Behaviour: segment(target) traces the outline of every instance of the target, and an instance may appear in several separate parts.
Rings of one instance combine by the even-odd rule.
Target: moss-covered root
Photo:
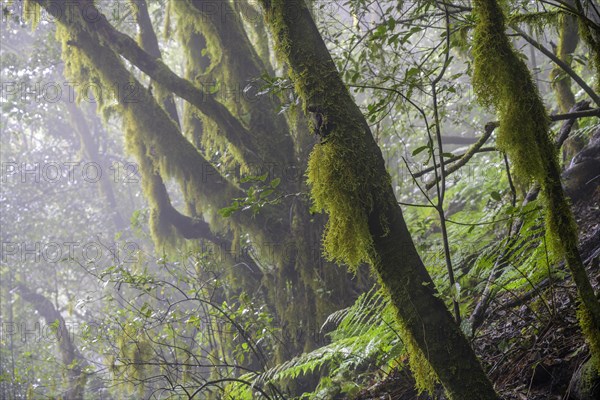
[[[473,83],[480,102],[487,106],[493,106],[499,114],[500,126],[498,137],[498,144],[509,156],[513,162],[518,177],[522,180],[535,180],[541,184],[545,201],[547,229],[555,255],[565,258],[579,292],[582,304],[580,323],[595,357],[600,356],[600,304],[596,298],[578,251],[578,234],[569,205],[560,182],[560,170],[555,147],[550,140],[548,118],[543,104],[526,65],[517,54],[506,36],[503,12],[496,0],[474,0],[474,11],[478,19],[474,34],[474,66]]]
[[[578,399],[596,399],[600,397],[600,374],[597,368],[598,360],[592,358],[583,364],[574,375],[572,379],[573,385],[571,394]]]
[[[324,245],[327,256],[331,259],[353,265],[366,261],[373,265],[396,310],[411,360],[411,365],[420,389],[431,389],[434,381],[439,379],[452,400],[489,400],[498,398],[469,344],[443,302],[438,298],[432,281],[415,248],[394,195],[381,152],[374,140],[367,123],[344,84],[304,2],[279,0],[260,0],[266,11],[267,23],[276,40],[278,55],[288,63],[291,77],[308,113],[318,113],[321,123],[316,129],[327,137],[323,144],[316,145],[310,157],[308,175],[313,201],[329,215],[329,221],[324,238]]]

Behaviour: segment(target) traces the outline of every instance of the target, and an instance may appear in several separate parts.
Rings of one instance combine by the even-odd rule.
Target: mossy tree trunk
[[[556,49],[556,55],[569,66],[571,65],[572,56],[579,42],[579,37],[577,19],[570,15],[562,15],[559,22],[559,40]],[[552,70],[550,76],[553,88],[557,97],[559,108],[562,113],[568,113],[575,103],[575,97],[571,88],[571,79],[559,66],[555,66]]]
[[[433,283],[414,245],[391,187],[391,180],[385,168],[382,154],[374,140],[367,122],[345,86],[304,1],[261,0],[266,11],[268,24],[275,37],[279,55],[289,64],[291,78],[303,102],[305,111],[320,114],[321,125],[314,128],[327,138],[313,149],[309,163],[309,179],[314,201],[327,212],[329,219],[323,244],[329,258],[356,266],[363,262],[371,262],[397,311],[398,319],[403,329],[403,337],[411,358],[411,366],[420,387],[431,389],[433,378],[438,377],[450,397],[455,400],[494,399],[498,397],[469,344],[443,302],[439,298]]]
[[[558,161],[557,150],[550,138],[549,119],[530,72],[511,44],[505,32],[505,21],[501,5],[495,0],[474,0],[473,5],[478,21],[474,31],[474,62],[473,85],[479,100],[483,105],[495,108],[499,117],[498,146],[507,153],[512,162],[517,176],[524,181],[531,180],[537,181],[541,186],[546,216],[546,228],[553,253],[558,257],[564,258],[576,285],[582,304],[578,313],[580,325],[590,345],[593,358],[600,361],[600,305],[589,280],[578,249],[578,230],[561,183],[560,165]]]
[[[278,361],[314,348],[320,325],[331,311],[350,305],[361,289],[349,273],[340,274],[339,268],[310,254],[319,254],[319,240],[323,227],[321,219],[309,216],[309,201],[302,196],[286,196],[280,204],[263,208],[257,215],[241,211],[224,220],[216,211],[231,204],[233,198],[245,198],[244,185],[236,174],[230,174],[233,168],[255,172],[257,166],[271,171],[270,179],[281,178],[280,190],[285,194],[302,193],[305,185],[299,165],[299,155],[287,119],[278,113],[279,106],[273,97],[266,96],[247,103],[231,102],[207,94],[192,77],[197,71],[201,78],[209,73],[227,85],[234,85],[239,94],[249,80],[267,69],[247,38],[238,18],[219,19],[221,13],[202,15],[202,1],[188,0],[174,2],[175,12],[180,14],[181,37],[186,37],[187,79],[180,78],[161,62],[154,34],[149,31],[146,13],[136,15],[141,28],[140,44],[113,28],[104,16],[91,22],[80,15],[96,8],[90,0],[80,0],[76,3],[65,1],[35,0],[57,18],[59,24],[57,36],[62,43],[66,75],[79,82],[101,82],[107,93],[110,88],[127,88],[127,93],[119,93],[117,111],[123,117],[127,148],[137,158],[142,176],[142,185],[151,209],[151,229],[158,246],[167,245],[176,236],[215,244],[224,264],[238,265],[231,275],[237,279],[240,289],[253,294],[258,287],[266,293],[265,303],[274,305],[276,323],[283,327],[285,343],[279,348]],[[190,215],[185,215],[173,207],[163,181],[172,177],[181,187]],[[240,260],[247,252],[237,252],[236,245],[242,234],[247,235],[258,253],[259,262]],[[173,93],[187,101],[182,128],[168,100]],[[151,78],[153,91],[144,87],[125,65],[121,56]],[[220,148],[231,157],[214,162],[215,150]],[[195,63],[193,58],[199,55],[206,56]],[[145,5],[141,0],[131,0],[140,5]],[[242,277],[249,269],[251,277]]]

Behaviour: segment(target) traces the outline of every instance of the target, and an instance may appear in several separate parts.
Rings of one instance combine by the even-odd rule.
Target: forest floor
[[[574,285],[568,274],[562,281],[546,282],[525,294],[514,295],[508,294],[495,298],[489,307],[486,319],[473,341],[473,346],[498,391],[504,400],[589,400],[576,397],[575,380],[590,355],[577,323],[576,311],[578,304]],[[597,199],[600,198],[600,187],[592,197],[580,200],[572,206],[580,229],[580,250],[587,267],[592,284],[597,292],[600,285],[600,270],[598,263],[600,256],[600,205]],[[418,396],[414,389],[414,381],[407,368],[394,371],[383,380],[362,391],[355,400],[397,400],[430,399],[430,396]]]

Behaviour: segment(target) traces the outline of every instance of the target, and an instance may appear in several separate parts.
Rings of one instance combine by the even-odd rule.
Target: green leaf
[[[231,216],[231,214],[237,210],[237,207],[224,207],[226,208],[219,209],[218,212],[222,217],[226,218]]]
[[[500,193],[496,191],[494,191],[490,193],[491,197],[496,201],[500,201],[502,197]]]
[[[187,323],[199,328],[201,324],[200,325],[200,320],[198,316],[194,315],[191,315],[187,321]]]
[[[412,76],[418,75],[420,71],[420,69],[415,67],[413,67],[409,69],[406,71],[405,77],[407,78],[409,78]]]
[[[266,190],[260,194],[260,199],[264,199],[273,193],[275,191],[272,189],[268,189]]]
[[[388,45],[396,44],[398,42],[398,38],[400,35],[400,33],[399,33],[392,35],[388,40]]]
[[[429,146],[427,145],[423,146],[422,146],[416,149],[412,152],[412,156],[415,156],[427,149],[429,149]]]
[[[280,185],[281,179],[282,178],[277,178],[273,179],[270,183],[271,187],[274,188],[278,187],[279,183]]]

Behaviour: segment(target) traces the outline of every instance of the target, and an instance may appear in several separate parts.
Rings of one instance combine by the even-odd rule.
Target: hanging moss
[[[549,120],[539,94],[526,65],[513,49],[505,33],[504,15],[499,5],[493,0],[476,0],[473,5],[478,19],[474,33],[473,53],[474,61],[473,86],[480,102],[485,106],[495,108],[499,116],[500,124],[497,142],[499,147],[509,155],[518,176],[525,179],[544,180],[547,160],[555,156],[554,151],[549,154],[542,153],[538,143],[548,140]]]
[[[141,327],[133,322],[127,321],[122,326],[122,330],[115,335],[115,343],[118,354],[116,357],[111,355],[107,358],[109,370],[116,376],[122,378],[129,393],[133,394],[136,390],[139,396],[143,396],[144,385],[139,385],[140,381],[146,380],[149,373],[148,363],[153,359],[154,351],[152,345],[140,332]]]
[[[163,38],[165,39],[169,39],[171,35],[171,16],[172,10],[171,12],[172,4],[175,2],[169,1],[168,0],[167,5],[165,12],[163,31]]]
[[[81,53],[77,46],[70,45],[70,33],[61,25],[57,25],[57,38],[63,45],[63,51],[62,55],[65,62],[65,74],[70,80],[80,83],[77,92],[77,102],[90,95],[85,90],[93,90],[94,99],[98,102],[99,113],[104,116],[111,114],[104,111],[106,110],[113,112],[117,109],[126,116],[123,121],[127,151],[135,156],[138,161],[142,178],[142,188],[150,207],[150,218],[149,223],[151,235],[158,249],[173,248],[177,245],[175,230],[165,216],[160,203],[165,200],[160,198],[158,184],[162,184],[151,161],[149,151],[140,139],[140,127],[130,113],[126,113],[123,107],[115,105],[115,99],[107,96],[106,91],[111,89],[109,85],[104,84],[98,71]]]
[[[311,187],[311,194],[315,204],[320,209],[326,211],[329,216],[324,235],[323,242],[324,251],[328,259],[332,261],[346,263],[353,268],[357,267],[361,262],[371,262],[372,239],[368,226],[368,213],[372,207],[372,197],[365,194],[368,183],[356,176],[356,156],[352,150],[336,144],[332,139],[330,144],[316,146],[310,156],[307,172],[308,182]]]
[[[182,243],[176,230],[166,215],[165,202],[168,202],[168,198],[165,198],[166,190],[162,181],[152,162],[152,156],[148,150],[135,134],[131,132],[126,132],[125,138],[125,142],[127,152],[133,155],[139,161],[139,172],[141,176],[142,189],[144,196],[148,201],[150,210],[149,223],[150,232],[154,243],[157,249],[164,250],[173,250],[181,247]]]
[[[576,229],[563,194],[556,192],[555,174],[558,170],[557,152],[549,137],[549,119],[536,87],[526,65],[513,48],[505,33],[504,16],[496,0],[478,0],[473,3],[478,19],[474,34],[474,63],[473,84],[479,100],[483,105],[495,108],[499,116],[498,146],[508,154],[513,164],[517,178],[523,181],[535,180],[542,185],[546,207],[546,218],[548,231],[559,256],[565,256],[565,240],[568,235],[570,241],[577,240]]]
[[[374,264],[372,234],[369,228],[368,220],[378,195],[383,196],[383,188],[390,185],[390,178],[388,174],[382,175],[377,173],[378,169],[377,160],[367,143],[368,128],[362,121],[342,117],[348,115],[348,110],[354,105],[339,101],[327,101],[324,99],[349,99],[346,87],[339,85],[334,65],[321,65],[311,54],[306,54],[300,68],[290,68],[289,73],[296,90],[302,100],[305,113],[310,116],[315,109],[319,109],[323,120],[327,121],[328,131],[324,143],[315,146],[309,158],[307,172],[307,181],[311,188],[311,196],[317,208],[326,212],[329,216],[324,233],[323,242],[324,253],[329,260],[348,264],[351,268],[355,268],[362,262]],[[286,6],[269,8],[267,18],[275,33],[278,56],[287,61],[292,57],[297,58],[297,54],[292,55],[291,51],[299,51],[299,47],[292,50],[289,41],[289,34],[282,15],[278,15],[274,10],[286,11]],[[324,80],[319,76],[311,75],[310,71],[316,70],[332,71],[330,80]],[[382,233],[387,231],[387,221],[380,221]],[[312,126],[313,131],[318,132],[320,127]]]
[[[194,53],[197,49],[189,43],[193,35],[202,35],[205,39],[205,47],[204,51],[210,63],[198,77],[197,82],[203,78],[210,78],[213,70],[219,66],[223,57],[218,38],[208,30],[209,36],[206,33],[202,22],[206,19],[198,15],[198,11],[187,2],[187,0],[180,1],[170,2],[171,6],[177,17],[177,30],[179,34],[179,38],[183,44],[183,49],[190,57],[193,53],[197,58],[198,55]]]
[[[209,218],[217,215],[217,210],[228,204],[230,198],[240,196],[235,187],[224,181],[219,181],[219,174],[209,162],[203,158],[191,144],[181,137],[176,125],[166,114],[147,89],[140,85],[123,66],[121,61],[109,50],[103,47],[91,49],[88,43],[77,43],[71,27],[60,24],[57,27],[57,38],[62,44],[63,51],[62,55],[65,62],[65,74],[70,80],[80,83],[76,90],[79,99],[87,95],[86,90],[92,89],[101,113],[107,108],[117,108],[122,117],[128,151],[135,154],[142,168],[142,185],[151,207],[151,228],[154,238],[160,247],[171,243],[173,229],[168,223],[159,205],[164,203],[164,199],[157,198],[155,176],[173,177],[181,187],[185,197],[197,204],[206,204],[203,210]],[[87,52],[91,52],[95,55],[93,63],[89,58]],[[127,95],[135,96],[134,101],[127,101]],[[77,22],[77,13],[69,21]],[[138,149],[139,143],[143,143],[143,150]],[[126,88],[126,92],[114,89]]]
[[[178,14],[183,47],[187,57],[192,64],[198,57],[198,49],[193,46],[197,37],[201,35],[205,48],[202,52],[210,58],[210,66],[196,76],[196,85],[204,85],[203,90],[215,92],[206,94],[217,97],[218,101],[225,105],[241,124],[253,134],[247,138],[259,159],[286,165],[293,156],[293,142],[289,134],[289,128],[283,116],[278,114],[279,104],[270,96],[247,97],[254,96],[256,88],[252,89],[245,85],[254,85],[253,81],[259,78],[266,68],[254,47],[250,42],[240,19],[232,17],[223,22],[220,13],[211,12],[187,0],[175,2],[174,8]],[[203,138],[206,148],[233,156],[232,164],[222,164],[225,169],[237,168],[237,162],[244,173],[253,174],[244,161],[248,155],[239,154],[217,129],[204,129]],[[225,15],[236,15],[233,6],[226,2],[219,6]],[[206,125],[209,118],[198,115]]]
[[[96,102],[98,111],[105,123],[116,110],[117,112],[119,108],[116,103],[117,93],[113,85],[103,81],[97,69],[82,53],[76,43],[72,42],[72,37],[68,29],[63,24],[57,24],[55,36],[62,47],[61,55],[64,62],[64,74],[70,81],[75,83],[74,87],[76,104],[78,104],[82,101],[89,101],[92,99]]]
[[[600,350],[600,304],[596,298],[578,251],[578,231],[560,181],[560,171],[556,148],[549,138],[549,124],[545,109],[527,67],[513,48],[504,32],[505,28],[503,14],[496,0],[474,0],[474,10],[478,19],[474,34],[474,64],[473,85],[481,103],[488,107],[493,106],[499,114],[500,124],[498,135],[498,146],[508,154],[514,164],[516,175],[522,179],[538,181],[541,185],[545,205],[546,219],[546,227],[553,253],[566,260],[578,289],[585,311],[590,317],[579,320],[593,352]],[[598,352],[593,355],[598,358]]]
[[[23,7],[22,11],[23,13],[23,17],[25,21],[31,24],[32,31],[36,29],[41,19],[41,7],[36,1],[32,0],[23,0]]]
[[[401,321],[399,319],[400,327],[400,331],[403,343],[409,356],[409,367],[412,373],[416,383],[416,388],[419,394],[425,392],[433,394],[435,390],[435,386],[439,381],[437,375],[431,366],[424,353],[422,352],[413,336],[409,332]]]

